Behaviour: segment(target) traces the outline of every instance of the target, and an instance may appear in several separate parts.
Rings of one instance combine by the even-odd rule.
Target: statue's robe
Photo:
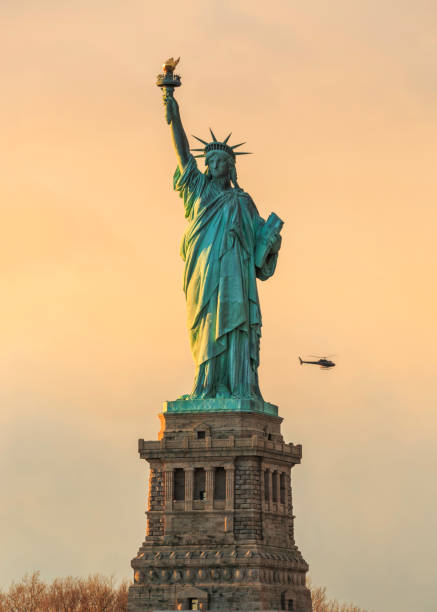
[[[183,199],[188,226],[182,241],[181,254],[185,264],[183,285],[187,303],[187,321],[192,352],[196,365],[196,375],[191,398],[224,397],[261,398],[258,384],[259,346],[262,321],[256,282],[256,277],[265,280],[274,274],[278,253],[269,254],[262,268],[256,268],[254,258],[257,239],[265,222],[259,215],[257,209],[250,196],[242,190],[231,188],[220,191],[210,177],[200,172],[192,156],[183,170],[177,168],[174,177],[174,187]]]

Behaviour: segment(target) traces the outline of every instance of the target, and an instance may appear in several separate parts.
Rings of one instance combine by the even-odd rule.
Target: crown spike
[[[252,152],[235,152],[234,155],[244,155],[253,154]]]
[[[202,154],[193,156],[195,158],[200,158],[205,157],[205,154]]]
[[[243,155],[252,154],[249,152],[236,152],[233,150],[245,144],[245,142],[243,142],[230,146],[232,145],[227,144],[232,134],[232,132],[222,141],[217,140],[215,135],[211,128],[209,127],[213,141],[208,142],[192,134],[193,137],[205,146],[201,148],[191,148],[190,150],[194,152],[198,152],[202,153],[193,157],[205,157],[211,153],[215,151],[222,151],[235,158],[236,155]]]
[[[194,135],[191,135],[200,142],[204,144],[205,145],[209,144],[208,143],[200,138]]]

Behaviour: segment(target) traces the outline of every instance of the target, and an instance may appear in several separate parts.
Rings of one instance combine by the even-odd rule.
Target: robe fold
[[[249,398],[260,398],[257,371],[259,363],[259,339],[261,335],[261,313],[255,277],[265,280],[274,274],[278,253],[269,254],[262,268],[256,268],[254,258],[257,239],[265,222],[259,215],[256,207],[249,195],[242,190],[231,188],[220,191],[212,180],[198,170],[195,159],[191,156],[183,171],[177,168],[174,177],[174,188],[183,199],[188,226],[182,239],[181,254],[185,264],[183,286],[187,304],[187,324],[189,332],[191,349],[196,366],[196,375],[191,398],[223,396]]]

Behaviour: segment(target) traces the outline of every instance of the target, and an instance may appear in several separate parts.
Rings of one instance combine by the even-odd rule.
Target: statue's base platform
[[[195,609],[203,612],[278,611],[311,612],[311,594],[305,583],[308,567],[295,543],[291,469],[301,461],[302,445],[285,442],[281,432],[282,417],[277,416],[277,407],[259,400],[227,398],[200,400],[183,399],[165,403],[163,413],[159,415],[161,426],[157,440],[139,440],[139,455],[150,464],[146,536],[132,562],[134,582],[129,590],[127,612],[158,612]]]
[[[172,401],[165,401],[163,404],[163,413],[187,413],[210,412],[249,412],[278,416],[278,406],[259,399],[221,398],[212,398],[208,399],[180,399]]]

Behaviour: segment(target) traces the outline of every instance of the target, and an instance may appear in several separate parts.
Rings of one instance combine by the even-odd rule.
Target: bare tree
[[[6,603],[6,595],[0,592],[0,612],[7,612]]]
[[[317,587],[311,588],[311,593],[313,612],[366,612],[366,611],[352,604],[341,604],[336,600],[328,600],[326,592],[326,587]]]
[[[98,575],[88,576],[88,579],[80,581],[79,587],[81,595],[81,604],[83,608],[83,612],[85,612],[85,604],[89,612],[113,612],[115,600],[116,598],[114,590],[113,579]]]
[[[39,576],[39,572],[35,572],[30,576],[26,574],[19,583],[12,583],[8,592],[4,597],[4,604],[6,612],[39,612],[46,609],[47,599],[47,585],[41,581]]]
[[[116,593],[116,599],[115,603],[114,612],[124,612],[127,610],[128,592],[129,584],[127,579],[120,584]]]
[[[96,574],[85,578],[75,578],[70,576],[65,578],[57,578],[51,584],[47,585],[40,580],[38,571],[30,577],[26,575],[18,584],[13,583],[7,593],[0,593],[0,612],[126,612],[128,585],[127,581],[122,582],[117,588],[113,579]]]
[[[50,612],[74,612],[79,609],[81,600],[81,595],[79,587],[79,579],[70,576],[62,579],[59,578],[55,579],[49,587],[48,592],[48,597],[50,604]]]

